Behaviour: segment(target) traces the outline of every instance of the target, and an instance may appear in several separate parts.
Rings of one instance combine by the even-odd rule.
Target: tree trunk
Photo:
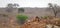
[[[57,12],[54,13],[55,17],[57,16]]]

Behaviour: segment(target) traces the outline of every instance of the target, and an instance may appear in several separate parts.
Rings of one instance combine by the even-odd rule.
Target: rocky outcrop
[[[21,28],[56,28],[57,27],[57,28],[60,28],[60,26],[59,25],[60,24],[59,22],[60,22],[59,20],[50,19],[49,21],[48,19],[40,19],[40,18],[36,17],[28,22],[27,22],[21,26]],[[59,23],[59,24],[58,24]]]

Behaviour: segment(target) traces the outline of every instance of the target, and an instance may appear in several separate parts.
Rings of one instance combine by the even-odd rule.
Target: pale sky
[[[0,0],[0,7],[6,7],[8,3],[16,3],[20,5],[20,7],[47,7],[48,5],[48,3],[52,3],[60,5],[60,0]]]

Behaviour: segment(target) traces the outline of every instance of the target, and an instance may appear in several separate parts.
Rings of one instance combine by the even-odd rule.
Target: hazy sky
[[[55,3],[59,5],[60,5],[60,0],[0,0],[0,7],[3,7],[7,6],[8,3],[16,3],[20,5],[20,7],[47,7],[48,5],[46,4],[51,3]]]

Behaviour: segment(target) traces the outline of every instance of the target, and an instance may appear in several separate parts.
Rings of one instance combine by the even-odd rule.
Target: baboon
[[[40,21],[39,17],[37,16],[35,17],[38,22]]]

